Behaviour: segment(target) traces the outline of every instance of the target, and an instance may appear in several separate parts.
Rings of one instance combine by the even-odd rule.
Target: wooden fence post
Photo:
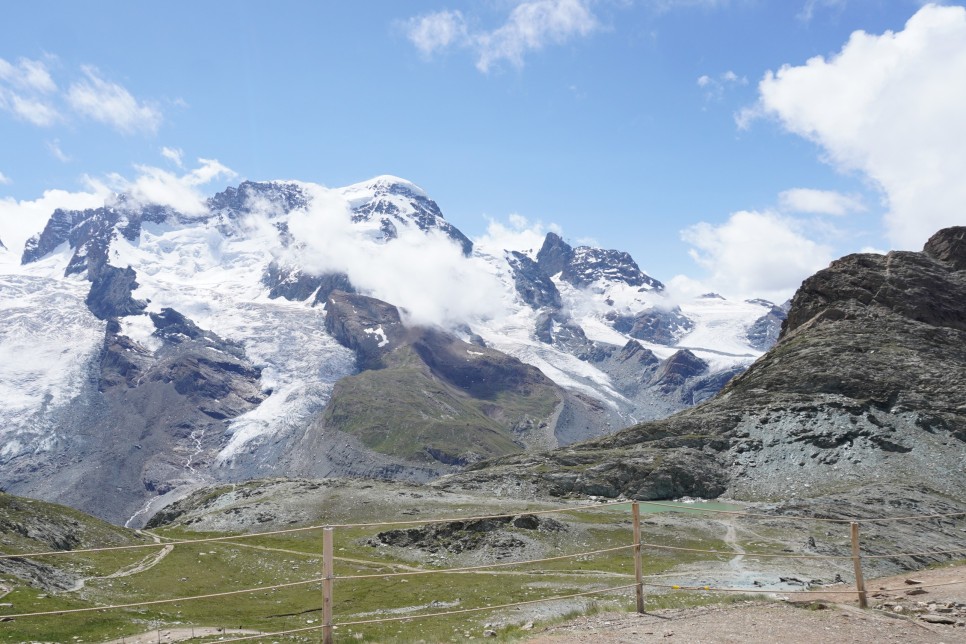
[[[640,512],[639,503],[635,501],[632,505],[633,528],[634,550],[635,569],[636,589],[636,608],[638,614],[644,614],[643,575],[641,553],[641,543]]]
[[[327,526],[323,531],[323,581],[322,585],[323,595],[323,644],[333,644],[332,608],[333,582],[333,529]]]
[[[851,539],[852,557],[855,575],[856,590],[858,594],[859,604],[860,608],[868,608],[867,597],[861,567],[859,541],[859,524],[856,522],[851,522]]]

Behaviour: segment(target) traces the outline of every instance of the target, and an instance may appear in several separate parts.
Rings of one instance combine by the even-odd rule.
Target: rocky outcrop
[[[664,362],[655,377],[655,383],[664,393],[668,393],[681,386],[690,379],[706,373],[708,369],[708,364],[696,356],[690,351],[685,349],[676,352]]]
[[[73,229],[88,216],[82,211],[68,211],[61,209],[56,209],[48,221],[41,233],[27,240],[22,256],[21,263],[26,264],[36,261],[51,253],[60,245],[68,242]]]
[[[621,315],[614,312],[608,313],[607,318],[613,325],[616,330],[637,339],[662,345],[673,346],[684,335],[694,327],[694,323],[688,318],[681,314],[680,307],[674,307],[666,310],[658,309],[652,309],[640,312],[632,316]]]
[[[285,267],[276,262],[271,262],[267,268],[262,278],[262,284],[269,288],[269,298],[273,299],[282,298],[292,301],[305,301],[312,300],[312,306],[324,304],[333,291],[339,290],[348,293],[354,293],[355,289],[345,273],[325,273],[321,275],[314,275],[292,267]]]
[[[961,226],[954,228],[948,229],[930,238],[924,246],[924,253],[936,260],[949,266],[954,270],[959,271],[966,270],[966,227]]]
[[[634,287],[662,290],[663,284],[642,272],[631,256],[623,251],[603,249],[581,246],[574,249],[572,258],[561,274],[561,278],[579,289],[600,280],[605,280],[624,283]]]
[[[790,300],[781,306],[777,306],[764,300],[749,300],[749,303],[758,304],[768,307],[769,311],[757,320],[748,330],[746,336],[750,345],[755,348],[764,351],[773,346],[777,341],[780,334],[782,325],[787,316],[787,312],[791,304]]]
[[[90,291],[85,301],[90,311],[100,319],[106,319],[139,314],[143,312],[147,303],[133,298],[133,291],[138,287],[135,271],[129,267],[123,269],[105,264],[92,281]]]
[[[286,182],[262,182],[244,181],[237,187],[230,187],[208,199],[208,209],[229,221],[235,221],[241,216],[251,211],[254,205],[264,210],[273,210],[282,213],[306,207],[308,203],[308,197],[297,184]]]
[[[408,334],[401,320],[398,309],[392,305],[377,299],[357,294],[352,294],[337,290],[331,293],[326,303],[326,329],[342,345],[356,352],[359,370],[377,369],[385,367],[384,357],[404,342]]]
[[[927,242],[924,252],[892,252],[886,255],[861,254],[844,257],[805,281],[794,297],[778,344],[709,402],[661,421],[645,423],[604,438],[535,456],[508,458],[475,466],[476,470],[442,483],[451,486],[482,487],[507,479],[555,494],[621,494],[642,499],[725,494],[741,499],[758,500],[822,497],[874,485],[886,499],[892,486],[912,486],[928,499],[956,499],[965,505],[966,409],[960,393],[966,389],[966,261],[963,227],[942,230]]]
[[[560,311],[552,309],[544,309],[538,315],[535,321],[534,333],[536,338],[545,343],[556,347],[584,361],[598,362],[604,359],[616,347],[589,340],[582,327]]]
[[[663,290],[663,284],[642,272],[631,256],[624,251],[600,249],[587,246],[571,247],[558,235],[552,232],[547,234],[543,245],[537,255],[537,264],[546,276],[553,276],[559,274],[562,280],[578,288],[584,287],[598,280],[606,280],[625,283],[631,286],[659,290]]]
[[[535,309],[549,307],[557,309],[562,306],[561,296],[556,286],[540,265],[525,254],[516,251],[512,251],[507,254],[507,260],[512,270],[516,290],[525,303]]]

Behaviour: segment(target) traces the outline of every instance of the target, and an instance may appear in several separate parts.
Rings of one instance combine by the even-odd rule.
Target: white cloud
[[[737,86],[744,86],[748,84],[748,79],[743,76],[739,76],[732,70],[728,70],[715,77],[705,74],[701,76],[697,79],[697,86],[705,90],[705,101],[721,100],[728,89]]]
[[[57,109],[47,101],[31,96],[25,96],[0,86],[0,108],[9,111],[17,117],[34,125],[42,127],[47,127],[61,120],[61,116]]]
[[[439,50],[443,50],[454,44],[465,43],[468,36],[466,23],[461,12],[445,10],[410,19],[407,23],[407,36],[410,40],[423,54],[428,56]]]
[[[172,162],[179,168],[183,168],[183,151],[180,149],[176,149],[165,147],[161,147],[161,155]]]
[[[517,214],[510,214],[505,223],[490,218],[485,234],[473,240],[475,248],[483,252],[496,256],[502,256],[504,250],[527,251],[540,249],[548,231],[562,234],[561,228],[555,224],[544,225],[541,221],[531,222],[524,216]]]
[[[78,210],[101,207],[110,192],[101,186],[89,191],[81,192],[70,192],[62,190],[46,190],[41,197],[35,200],[16,200],[12,198],[0,198],[0,238],[12,252],[8,260],[18,261],[25,242],[32,236],[42,231],[55,209]]]
[[[14,64],[0,58],[0,108],[27,122],[40,127],[48,127],[68,120],[72,113],[106,124],[124,133],[144,132],[155,133],[163,120],[161,111],[154,105],[138,100],[121,85],[105,80],[94,66],[81,66],[82,78],[72,83],[66,91],[60,91],[45,61],[21,58]]]
[[[5,173],[0,172],[0,185],[8,185],[12,184],[12,180],[4,174]]]
[[[779,206],[782,211],[792,213],[799,213],[822,214],[840,216],[852,213],[865,211],[866,207],[859,196],[846,195],[836,191],[800,188],[795,188],[784,191],[779,194]]]
[[[689,252],[692,258],[710,273],[708,279],[700,282],[678,278],[671,283],[688,282],[692,290],[711,291],[744,297],[755,296],[781,301],[791,296],[803,279],[827,265],[833,257],[832,249],[807,238],[797,221],[769,212],[741,211],[732,214],[727,221],[719,225],[700,223],[682,231],[682,239],[693,247]]]
[[[667,11],[693,7],[712,9],[729,4],[731,0],[648,0],[647,4],[658,11]]]
[[[710,292],[710,287],[699,280],[683,275],[675,275],[670,279],[665,281],[665,294],[670,302],[675,304],[693,299]]]
[[[407,37],[423,54],[428,55],[454,46],[467,47],[473,50],[477,58],[476,67],[485,74],[495,66],[504,61],[518,67],[522,66],[527,53],[540,50],[549,44],[562,44],[576,37],[586,36],[599,28],[599,23],[590,8],[590,0],[527,0],[516,4],[504,24],[493,30],[471,31],[460,11],[442,11],[411,19],[406,24]]]
[[[816,9],[821,8],[827,8],[841,11],[847,3],[847,0],[807,0],[803,6],[802,9],[796,17],[803,22],[810,22],[814,16]]]
[[[48,150],[54,158],[64,163],[70,162],[72,158],[63,151],[60,145],[59,139],[53,139],[55,140],[45,142]]]
[[[560,44],[576,36],[586,36],[598,28],[599,23],[590,10],[587,0],[534,0],[520,4],[514,8],[506,24],[491,32],[478,34],[475,39],[478,52],[477,69],[487,73],[495,63],[505,60],[518,67],[523,65],[523,55],[529,51],[542,49],[547,43]]]
[[[128,134],[140,131],[150,133],[156,132],[162,121],[162,114],[157,108],[134,98],[129,91],[120,85],[103,79],[97,69],[91,66],[82,66],[85,78],[72,84],[67,93],[67,99],[72,108],[80,114],[113,127],[119,131]]]
[[[372,236],[364,228],[352,223],[348,204],[338,193],[316,186],[306,185],[313,197],[306,211],[293,213],[289,220],[289,230],[299,243],[290,247],[293,261],[316,273],[335,271],[346,273],[354,286],[364,293],[404,308],[407,322],[449,327],[477,318],[491,317],[498,314],[505,293],[503,287],[480,259],[464,257],[460,246],[439,231],[424,232],[414,228],[400,228],[398,238],[386,243]]]
[[[22,58],[18,60],[16,65],[10,63],[0,57],[0,81],[22,90],[40,93],[50,93],[56,91],[56,86],[45,63],[41,61]]]
[[[896,247],[917,249],[938,228],[963,223],[963,206],[966,202],[966,120],[966,83],[960,82],[966,75],[966,11],[963,7],[927,5],[911,17],[902,31],[873,35],[857,30],[838,54],[830,58],[816,57],[799,66],[785,66],[776,72],[768,72],[759,85],[759,103],[737,115],[740,126],[762,116],[774,117],[789,131],[813,141],[822,147],[828,161],[844,171],[861,171],[881,186],[888,199],[889,210],[884,221],[888,238]]]
[[[227,180],[237,176],[233,171],[216,160],[212,160],[200,158],[198,167],[182,175],[178,175],[156,167],[141,165],[135,165],[138,175],[134,180],[130,180],[116,173],[109,174],[104,182],[88,177],[88,184],[92,186],[106,185],[113,191],[126,194],[137,202],[169,206],[185,214],[200,214],[206,211],[206,197],[198,188],[217,179]]]

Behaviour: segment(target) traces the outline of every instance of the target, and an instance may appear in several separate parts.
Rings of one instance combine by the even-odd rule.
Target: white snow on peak
[[[392,175],[381,175],[338,189],[349,197],[358,197],[371,196],[378,192],[382,192],[396,186],[400,186],[417,195],[428,198],[427,193],[420,187],[411,181]]]

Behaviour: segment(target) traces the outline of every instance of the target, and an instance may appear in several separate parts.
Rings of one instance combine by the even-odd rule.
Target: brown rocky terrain
[[[966,636],[966,567],[959,565],[918,572],[913,579],[906,575],[875,580],[870,585],[872,610],[859,610],[856,599],[849,595],[833,594],[818,594],[782,602],[745,599],[733,603],[682,609],[656,611],[643,615],[632,613],[603,613],[583,617],[544,629],[526,641],[532,644],[572,643],[617,644],[656,641],[678,641],[700,643],[767,643],[782,641],[822,644],[829,642],[923,642],[936,643],[962,641]],[[882,592],[879,588],[900,589],[892,593]]]

